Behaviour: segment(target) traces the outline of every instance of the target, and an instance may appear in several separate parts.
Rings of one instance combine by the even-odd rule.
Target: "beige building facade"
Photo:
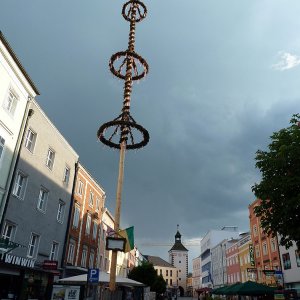
[[[172,265],[159,257],[155,256],[151,256],[147,255],[149,256],[145,256],[149,263],[153,264],[155,271],[156,269],[157,274],[162,276],[163,277],[167,284],[167,288],[177,287],[178,285],[178,272],[177,268]]]
[[[251,281],[255,281],[256,279],[256,271],[254,258],[253,251],[253,246],[250,233],[245,236],[239,240],[238,245],[238,253],[240,266],[241,282],[243,283],[250,280]]]

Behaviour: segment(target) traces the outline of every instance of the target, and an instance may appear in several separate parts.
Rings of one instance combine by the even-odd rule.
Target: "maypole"
[[[124,174],[124,168],[125,154],[126,150],[143,148],[149,141],[149,135],[147,130],[137,123],[130,114],[130,106],[133,81],[139,80],[146,76],[149,70],[147,62],[140,55],[135,52],[135,32],[136,24],[145,18],[147,13],[146,7],[141,1],[135,0],[131,0],[123,5],[122,14],[125,20],[130,22],[129,38],[127,50],[115,53],[111,58],[109,64],[110,71],[119,78],[124,80],[123,107],[120,115],[112,121],[105,123],[99,128],[97,135],[100,141],[111,148],[115,148],[120,150],[118,179],[117,184],[115,216],[115,232],[118,233],[120,226],[121,198]],[[116,285],[117,252],[115,249],[112,253],[110,276],[110,290],[114,292]]]

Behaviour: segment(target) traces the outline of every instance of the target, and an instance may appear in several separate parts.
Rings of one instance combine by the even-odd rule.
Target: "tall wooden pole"
[[[112,148],[120,149],[119,168],[116,197],[115,218],[115,226],[114,230],[117,238],[120,227],[121,201],[122,189],[123,185],[125,152],[130,149],[138,149],[143,147],[149,142],[149,134],[141,125],[137,124],[130,114],[130,105],[133,81],[141,79],[148,73],[148,64],[142,57],[135,52],[135,34],[136,22],[140,21],[146,17],[147,10],[145,5],[140,0],[130,0],[123,5],[122,15],[125,19],[130,22],[130,26],[128,46],[127,50],[115,53],[111,58],[109,65],[111,72],[116,76],[124,80],[123,104],[122,113],[114,120],[103,124],[98,130],[97,135],[100,141]],[[111,259],[110,278],[109,289],[114,292],[116,288],[117,251],[113,250]],[[138,133],[142,137],[140,142],[136,142],[134,138]],[[115,65],[116,61],[123,58],[123,62],[117,68]],[[119,134],[119,140],[115,141],[117,134]],[[111,135],[107,134],[112,128],[113,128]]]
[[[118,232],[120,227],[120,220],[121,202],[121,198],[123,182],[124,174],[124,164],[126,147],[126,143],[124,140],[121,144],[120,152],[119,165],[119,170],[117,186],[116,202],[115,213],[115,232]],[[116,278],[117,260],[117,256],[118,252],[113,250],[112,255],[111,261],[110,276],[110,280],[109,287],[111,291],[114,291],[116,287]]]

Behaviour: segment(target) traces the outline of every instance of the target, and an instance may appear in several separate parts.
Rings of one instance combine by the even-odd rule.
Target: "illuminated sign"
[[[250,243],[249,248],[250,263],[251,266],[255,266],[255,262],[254,255],[253,245],[251,244]]]

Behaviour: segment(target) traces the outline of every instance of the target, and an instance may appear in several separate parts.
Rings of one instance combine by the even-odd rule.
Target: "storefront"
[[[55,278],[61,274],[57,269],[57,262],[54,261],[50,263],[46,260],[42,262],[27,258],[7,253],[0,254],[0,299],[12,299],[16,300],[39,299],[50,299],[51,293],[51,287]]]

